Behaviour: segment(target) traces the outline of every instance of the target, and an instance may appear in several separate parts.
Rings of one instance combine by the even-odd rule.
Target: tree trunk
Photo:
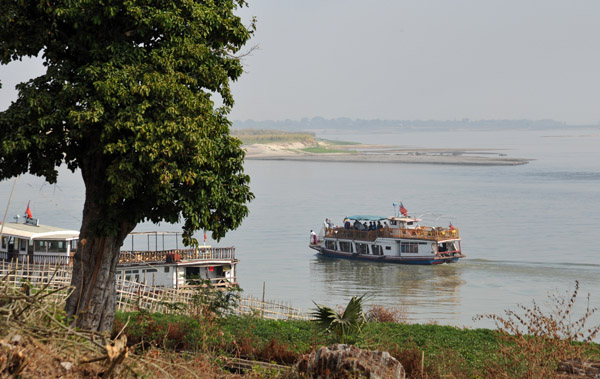
[[[75,316],[74,324],[82,329],[98,331],[110,331],[114,319],[115,307],[115,272],[121,244],[113,237],[97,237],[85,238],[83,227],[80,235],[81,239],[76,253],[74,257],[73,271],[71,285],[76,288],[68,298],[66,308],[68,316]]]
[[[73,259],[73,271],[71,284],[75,289],[67,300],[66,307],[67,316],[74,317],[74,325],[83,329],[103,332],[111,330],[115,313],[116,281],[115,274],[121,247],[125,238],[135,227],[127,218],[126,213],[117,208],[113,209],[100,205],[105,203],[107,185],[103,175],[97,175],[97,171],[82,169],[82,173],[86,187],[86,198],[84,207],[78,247]],[[86,172],[93,174],[86,176]],[[110,228],[105,227],[110,224]]]

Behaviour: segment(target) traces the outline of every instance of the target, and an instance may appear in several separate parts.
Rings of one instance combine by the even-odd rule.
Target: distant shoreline
[[[527,164],[531,159],[508,157],[494,149],[463,149],[459,148],[443,149],[419,148],[406,148],[394,146],[372,145],[365,145],[361,144],[342,146],[335,146],[338,152],[329,152],[315,153],[301,150],[307,147],[304,143],[277,143],[244,145],[247,160],[277,160],[300,161],[335,162],[364,163],[392,163],[415,164],[462,165],[484,165],[488,166],[497,165],[509,166]],[[340,152],[338,150],[353,150],[346,152]]]

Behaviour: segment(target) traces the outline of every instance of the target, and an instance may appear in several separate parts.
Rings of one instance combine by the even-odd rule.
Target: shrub
[[[370,322],[384,322],[403,323],[407,323],[407,318],[406,312],[404,309],[392,308],[386,308],[382,306],[378,305],[372,305],[369,309],[366,314],[366,319]]]
[[[586,327],[587,323],[598,308],[590,308],[590,295],[588,294],[586,307],[582,315],[573,321],[575,306],[579,290],[579,282],[575,281],[575,287],[570,294],[549,294],[550,311],[545,311],[534,301],[531,307],[517,305],[523,314],[509,310],[505,311],[506,317],[492,314],[478,315],[473,319],[477,321],[485,318],[493,320],[500,333],[501,344],[498,363],[490,369],[490,374],[506,373],[515,377],[541,378],[553,375],[560,361],[568,359],[583,359],[586,350],[590,348],[590,344],[600,331],[600,325],[592,327]]]

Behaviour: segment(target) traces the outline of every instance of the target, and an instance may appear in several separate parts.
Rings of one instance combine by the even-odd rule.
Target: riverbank
[[[317,145],[300,142],[257,144],[250,144],[242,146],[246,152],[246,160],[272,160],[336,162],[369,163],[439,164],[454,165],[520,165],[529,163],[531,159],[508,157],[503,151],[495,149],[439,148],[421,148],[394,146],[358,144],[337,144],[326,141],[319,141]]]

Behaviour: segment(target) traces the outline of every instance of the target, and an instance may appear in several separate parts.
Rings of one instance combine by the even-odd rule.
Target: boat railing
[[[422,239],[436,241],[447,239],[459,238],[459,228],[454,229],[438,227],[438,228],[421,226],[413,229],[403,228],[398,229],[382,228],[375,230],[358,230],[353,228],[349,229],[341,228],[328,228],[325,232],[325,236],[337,238],[358,240],[373,241],[377,238],[395,238]]]
[[[0,255],[0,260],[16,262],[20,263],[39,264],[62,265],[73,265],[73,256],[56,254],[18,254],[10,255],[10,254],[5,257]]]
[[[231,260],[235,259],[235,247],[218,248],[208,247],[198,247],[200,248],[182,249],[175,249],[160,251],[121,251],[118,264],[140,263],[157,262],[164,262],[171,263],[183,261],[198,260]]]
[[[118,264],[146,263],[157,262],[175,263],[175,262],[195,260],[231,260],[235,259],[235,247],[218,248],[208,247],[200,247],[193,249],[176,249],[160,251],[121,251],[120,254]],[[6,258],[3,260],[15,260],[21,262],[28,262],[34,264],[52,264],[73,265],[73,256],[54,254],[46,254],[42,255],[34,254],[21,254],[13,257],[12,259]]]

